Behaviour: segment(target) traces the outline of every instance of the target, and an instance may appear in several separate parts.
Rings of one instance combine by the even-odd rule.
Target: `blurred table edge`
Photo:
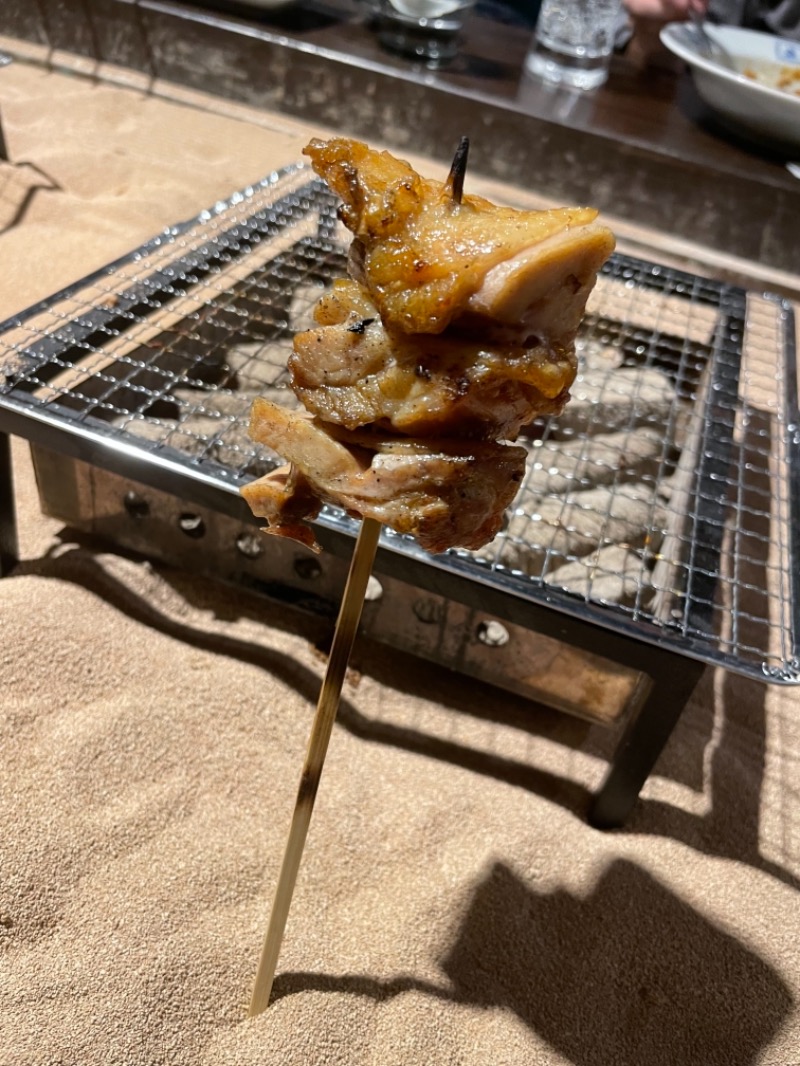
[[[716,264],[716,272],[755,281],[796,296],[800,287],[800,258],[792,235],[800,232],[800,184],[776,158],[746,150],[711,134],[690,113],[696,102],[687,79],[673,73],[641,73],[617,59],[607,86],[595,93],[568,97],[544,93],[522,70],[531,32],[474,17],[467,27],[463,56],[446,70],[431,71],[383,54],[351,0],[303,5],[302,13],[226,11],[157,0],[6,0],[0,11],[0,47],[46,62],[75,57],[136,72],[147,80],[175,84],[252,108],[283,115],[446,163],[462,133],[472,138],[471,169],[475,172],[559,203],[589,203],[624,223],[631,240],[652,247],[653,232],[681,258]]]

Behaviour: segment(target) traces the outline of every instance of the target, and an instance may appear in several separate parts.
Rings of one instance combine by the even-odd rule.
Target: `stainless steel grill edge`
[[[579,341],[583,370],[564,418],[537,423],[524,434],[530,455],[526,485],[489,550],[427,556],[409,539],[384,531],[375,572],[384,587],[365,623],[382,639],[596,720],[637,723],[652,700],[636,677],[656,678],[678,657],[690,682],[704,662],[784,685],[800,682],[797,642],[800,444],[793,314],[787,302],[616,253],[597,285]],[[279,461],[248,440],[244,427],[253,394],[289,399],[284,368],[293,332],[305,324],[316,295],[344,270],[345,241],[330,192],[302,164],[272,175],[0,326],[0,432],[23,436],[34,445],[44,507],[67,521],[176,562],[269,590],[284,572],[286,587],[303,590],[302,549],[251,540],[255,521],[239,496],[239,486]],[[582,655],[587,668],[609,681],[607,704],[585,707],[543,670],[513,668],[520,659],[533,662],[550,639]],[[319,538],[336,560],[349,554],[356,523],[328,507],[319,519]],[[152,489],[147,513],[170,514],[175,535],[154,542],[146,515],[130,501]],[[394,634],[385,607],[390,602],[405,619]],[[63,486],[93,480],[93,493],[66,493]],[[6,520],[6,559],[13,557],[11,523]],[[84,503],[103,498],[103,513]],[[544,688],[529,685],[537,671]]]

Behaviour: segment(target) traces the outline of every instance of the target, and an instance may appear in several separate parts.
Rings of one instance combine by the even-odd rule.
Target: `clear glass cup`
[[[475,4],[476,0],[367,0],[366,6],[374,18],[375,26],[380,43],[389,50],[424,62],[430,66],[450,62],[458,53],[458,38],[465,17]]]
[[[533,45],[526,58],[526,67],[530,72],[547,81],[581,89],[594,89],[605,82],[621,13],[621,0],[543,0],[535,31]]]

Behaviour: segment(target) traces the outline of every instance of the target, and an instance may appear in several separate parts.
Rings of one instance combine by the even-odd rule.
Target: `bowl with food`
[[[729,126],[759,139],[794,147],[800,146],[800,42],[760,32],[706,23],[702,34],[693,23],[674,23],[662,28],[661,39],[666,47],[690,66],[697,91],[706,104]]]

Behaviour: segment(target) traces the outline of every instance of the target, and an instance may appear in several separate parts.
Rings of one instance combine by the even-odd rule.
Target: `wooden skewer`
[[[329,741],[338,708],[345,674],[360,618],[367,586],[382,525],[374,519],[364,518],[355,547],[336,625],[329,659],[318,702],[299,785],[296,802],[248,1013],[249,1018],[259,1014],[268,1006],[284,931]]]
[[[339,703],[344,677],[358,626],[381,527],[374,519],[364,518],[356,544],[336,626],[328,665],[319,698],[300,781],[293,815],[248,1013],[250,1017],[260,1014],[268,1006],[286,923],[324,762]],[[470,139],[462,136],[444,187],[454,203],[461,204]],[[365,319],[361,329],[370,321]]]
[[[462,203],[464,181],[466,172],[470,142],[468,136],[462,136],[455,153],[445,185],[447,191],[454,203],[458,204]]]

